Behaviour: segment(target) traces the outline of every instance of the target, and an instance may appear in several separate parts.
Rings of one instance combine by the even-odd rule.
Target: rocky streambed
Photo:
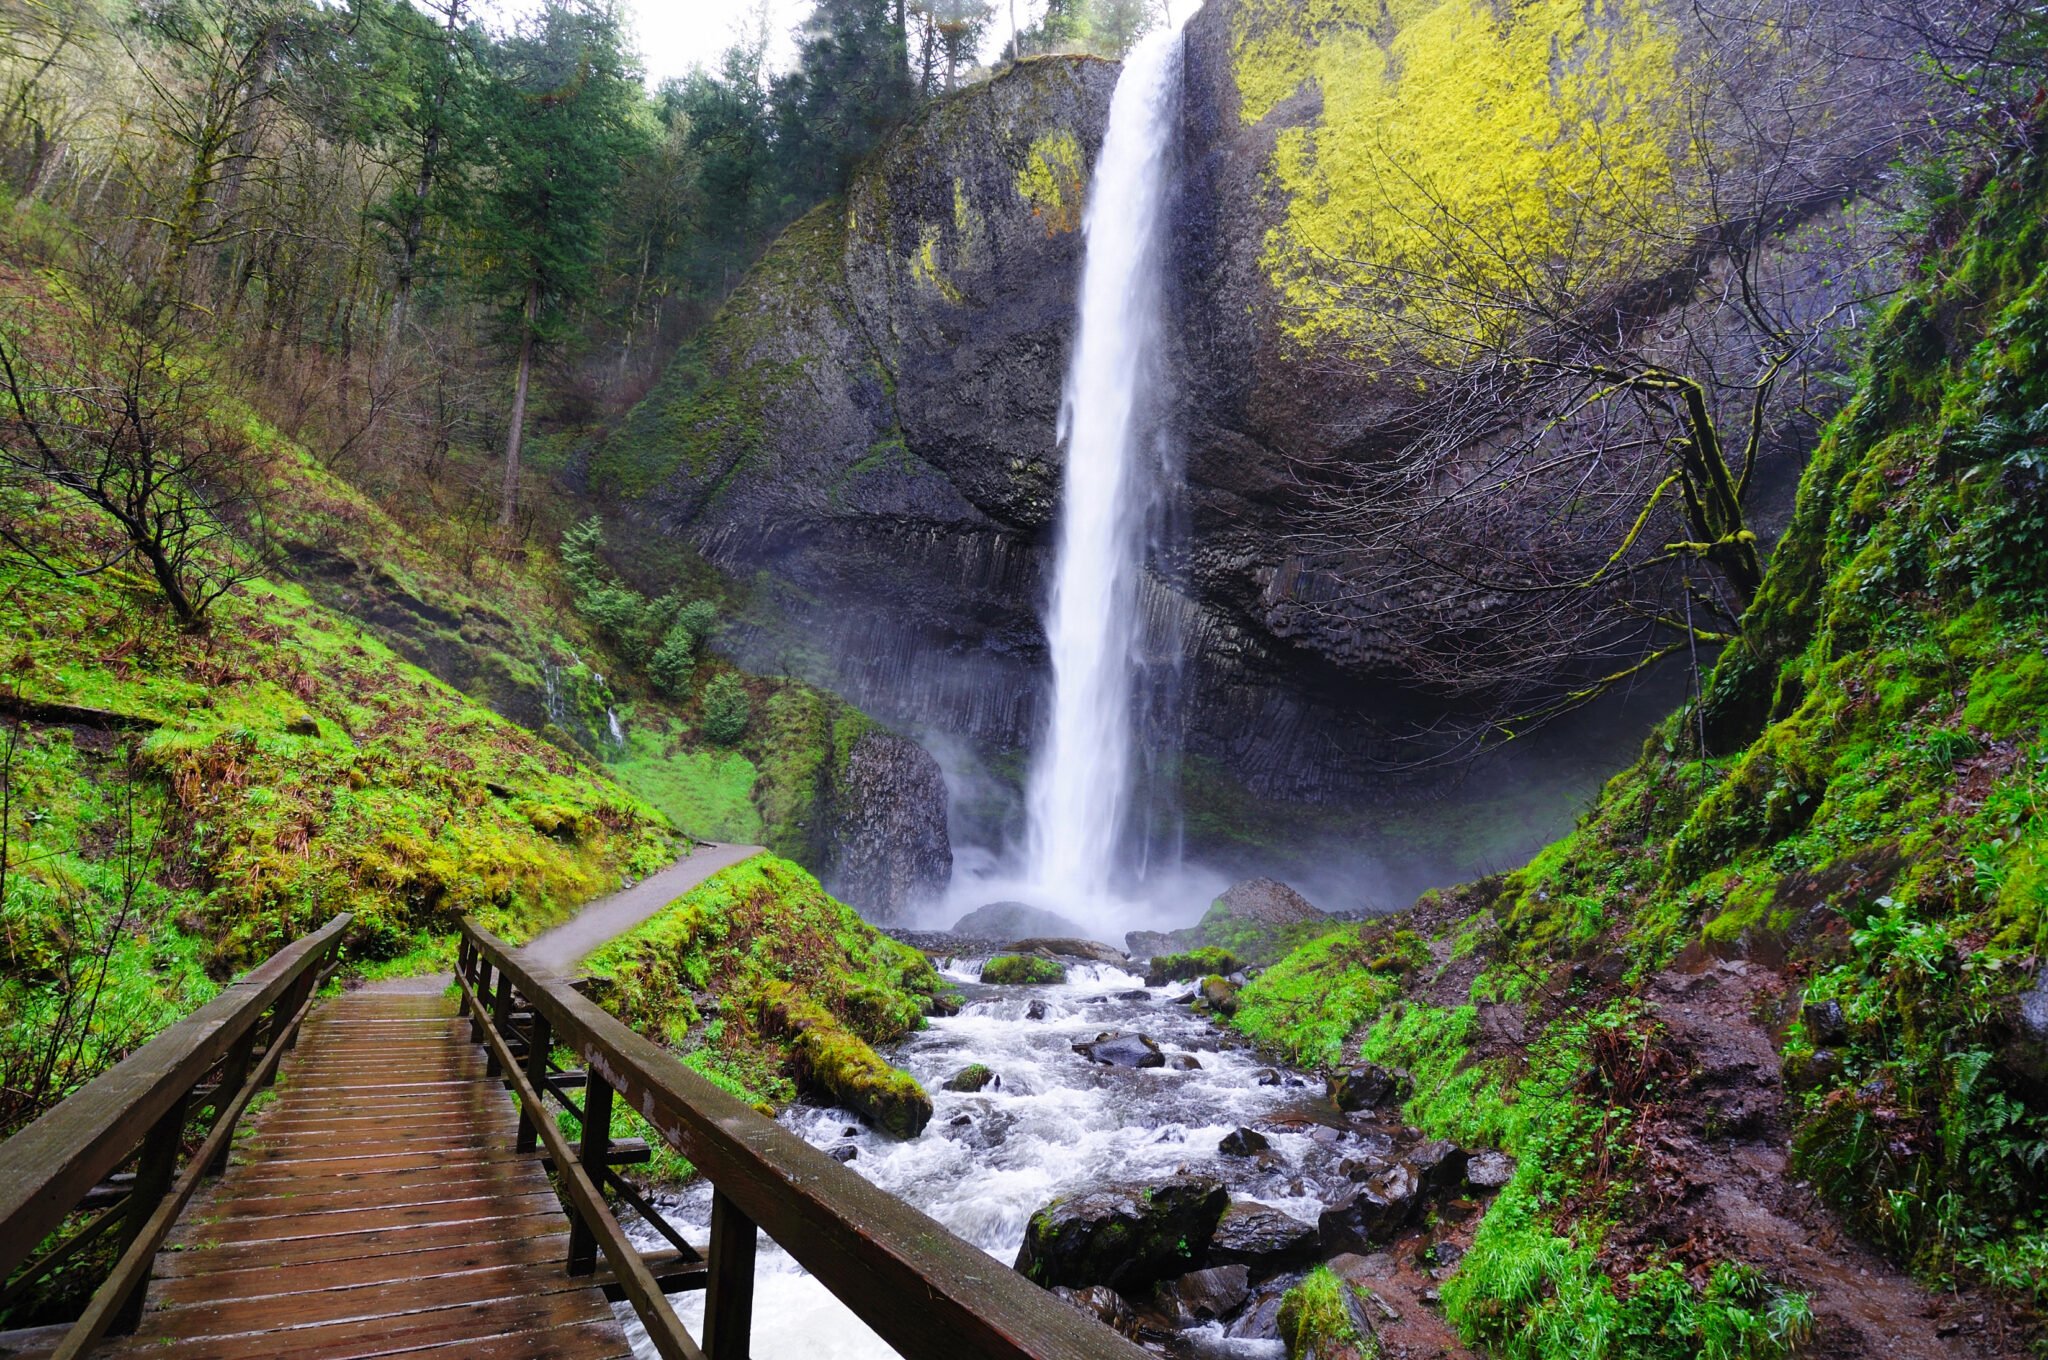
[[[958,1015],[937,1018],[889,1055],[930,1091],[936,1113],[919,1137],[901,1141],[865,1126],[845,1110],[798,1105],[782,1115],[785,1125],[976,1245],[1149,1346],[1170,1353],[1279,1360],[1281,1296],[1319,1261],[1370,1287],[1364,1297],[1379,1310],[1354,1320],[1382,1334],[1422,1329],[1427,1354],[1454,1342],[1430,1312],[1434,1282],[1461,1253],[1489,1189],[1507,1180],[1506,1159],[1431,1141],[1399,1122],[1400,1079],[1370,1071],[1334,1083],[1273,1063],[1205,1012],[1192,981],[1150,987],[1132,965],[1067,957],[1062,984],[988,986],[979,981],[985,955],[939,959],[964,998]],[[755,1352],[835,1360],[893,1353],[818,1283],[763,1239],[755,1309]],[[697,1184],[664,1204],[668,1217],[698,1241],[709,1231],[710,1187]],[[675,1299],[687,1324],[701,1321],[701,1293]]]

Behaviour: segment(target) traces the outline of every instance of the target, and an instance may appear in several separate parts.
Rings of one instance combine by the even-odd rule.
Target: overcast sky
[[[749,22],[763,0],[628,0],[635,17],[640,49],[646,64],[650,87],[666,77],[682,75],[699,63],[715,70],[719,58]],[[795,48],[790,32],[810,10],[810,0],[767,0],[771,38],[769,61],[774,70],[786,69],[793,61]],[[985,56],[993,56],[1009,38],[1009,0],[996,0],[998,13]],[[1021,25],[1027,25],[1044,0],[1015,0],[1016,20]]]

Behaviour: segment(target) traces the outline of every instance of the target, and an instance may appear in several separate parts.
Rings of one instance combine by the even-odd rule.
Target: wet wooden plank
[[[140,1329],[101,1355],[332,1360],[418,1354],[527,1360],[617,1360],[628,1347],[597,1282],[565,1273],[567,1219],[537,1154],[512,1149],[517,1114],[447,999],[354,997],[330,1003],[309,1020],[269,1107],[252,1118],[224,1177],[189,1213],[162,1254]]]

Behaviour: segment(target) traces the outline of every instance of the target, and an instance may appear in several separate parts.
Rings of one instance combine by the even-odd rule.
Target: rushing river
[[[851,1169],[913,1205],[1007,1266],[1015,1260],[1031,1212],[1069,1189],[1104,1179],[1161,1180],[1184,1168],[1225,1179],[1235,1198],[1260,1200],[1313,1224],[1321,1207],[1309,1169],[1331,1147],[1333,1131],[1311,1121],[1322,1085],[1266,1065],[1241,1041],[1175,1001],[1190,994],[1190,984],[1145,990],[1142,978],[1110,966],[1072,964],[1064,986],[986,987],[977,982],[981,959],[944,969],[966,999],[959,1016],[936,1019],[889,1054],[932,1093],[936,1113],[921,1137],[900,1142],[865,1127],[845,1110],[798,1105],[783,1114],[783,1124],[821,1149],[854,1147]],[[757,1270],[752,1353],[820,1360],[866,1360],[895,1353],[764,1235]],[[1200,1067],[1127,1070],[1094,1064],[1071,1047],[1107,1031],[1149,1034],[1169,1057],[1190,1056]],[[669,1203],[668,1217],[694,1241],[708,1240],[711,1190],[697,1184]],[[1226,1133],[1259,1120],[1277,1155],[1260,1161],[1221,1155],[1217,1146]],[[945,1091],[944,1081],[973,1062],[989,1066],[1001,1083],[974,1094]],[[684,1323],[701,1337],[703,1294],[673,1296]],[[640,1356],[653,1355],[628,1307],[618,1306]],[[650,1229],[634,1227],[643,1250],[664,1246]],[[1300,1131],[1275,1130],[1275,1119]]]

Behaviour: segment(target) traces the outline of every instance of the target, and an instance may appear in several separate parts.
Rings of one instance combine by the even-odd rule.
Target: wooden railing
[[[714,1085],[574,991],[566,981],[467,919],[463,920],[459,975],[475,1039],[484,1043],[521,1098],[521,1144],[546,1143],[573,1215],[567,1269],[590,1274],[599,1248],[664,1360],[748,1360],[757,1225],[907,1360],[960,1360],[964,1357],[1045,1360],[1143,1360],[1147,1352],[1058,1299]],[[622,1098],[713,1183],[709,1261],[682,1261],[687,1286],[707,1288],[703,1349],[683,1329],[647,1261],[633,1248],[605,1202],[603,1187],[631,1191],[614,1171],[609,1124],[614,1097]],[[544,1101],[551,1097],[576,1110],[581,1120],[580,1148],[572,1150]],[[573,1053],[583,1070],[564,1074],[549,1057],[556,1046]],[[653,1227],[670,1233],[658,1214],[627,1193]],[[580,1110],[563,1093],[579,1079],[584,1093]],[[673,1235],[680,1257],[698,1253]]]
[[[83,1355],[104,1335],[132,1330],[140,1316],[154,1255],[203,1178],[224,1170],[235,1125],[253,1096],[270,1083],[322,981],[330,971],[352,916],[342,912],[317,932],[296,941],[0,1145],[0,1276],[7,1279],[0,1306],[12,1301],[109,1231],[119,1231],[119,1260],[54,1354],[62,1360]],[[24,1266],[28,1257],[84,1202],[115,1201],[80,1229]],[[214,1115],[207,1134],[179,1171],[188,1118],[203,1105]],[[109,1176],[132,1158],[137,1166],[125,1193]]]

